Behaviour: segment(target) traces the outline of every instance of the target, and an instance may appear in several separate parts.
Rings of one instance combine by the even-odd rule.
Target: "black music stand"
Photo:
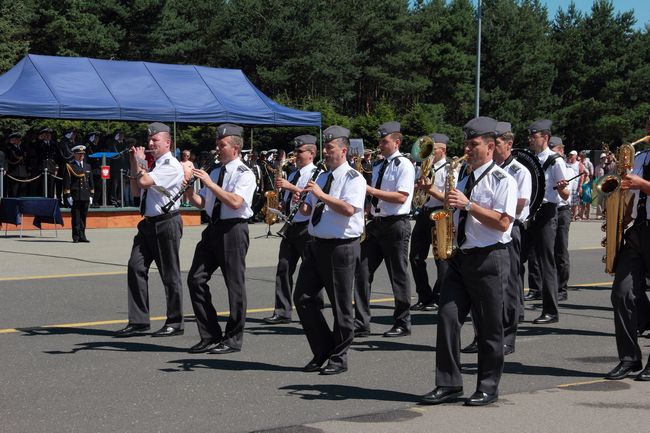
[[[255,239],[265,238],[267,239],[270,237],[278,237],[278,238],[283,237],[272,233],[270,228],[272,224],[267,224],[267,232],[265,235],[261,235],[254,238]],[[279,211],[275,211],[277,212],[272,212],[278,217],[280,221],[286,221],[286,217]]]

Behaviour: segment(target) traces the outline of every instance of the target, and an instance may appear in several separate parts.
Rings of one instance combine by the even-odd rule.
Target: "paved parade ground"
[[[546,326],[530,324],[540,310],[542,301],[527,303],[526,320],[520,327],[515,353],[507,357],[500,389],[500,401],[485,408],[465,408],[461,402],[436,407],[417,405],[419,397],[434,388],[436,312],[414,312],[412,336],[388,340],[380,335],[392,325],[392,294],[383,265],[373,283],[372,336],[355,340],[349,355],[349,372],[333,377],[299,371],[312,357],[296,315],[291,325],[265,325],[261,320],[272,313],[278,238],[252,238],[266,233],[266,225],[250,225],[252,241],[247,260],[248,316],[242,352],[227,355],[187,354],[187,349],[199,340],[185,284],[185,335],[155,339],[147,335],[126,339],[113,338],[112,333],[127,323],[126,266],[135,229],[88,230],[89,244],[71,244],[69,232],[26,232],[22,239],[13,231],[0,238],[0,348],[1,377],[0,432],[246,432],[250,431],[315,432],[650,432],[650,383],[601,380],[617,361],[610,297],[611,277],[603,273],[600,223],[582,221],[571,225],[570,253],[572,262],[569,299],[560,304],[560,323]],[[149,275],[153,331],[164,323],[164,297],[159,276],[155,270]],[[181,268],[185,279],[202,227],[186,227],[181,245]],[[472,395],[476,382],[476,355],[462,355],[466,396]],[[226,292],[220,272],[210,281],[219,315],[227,314]],[[650,338],[640,339],[645,363],[650,351]],[[471,323],[463,328],[463,346],[471,341]],[[435,276],[435,267],[430,259],[430,276]]]

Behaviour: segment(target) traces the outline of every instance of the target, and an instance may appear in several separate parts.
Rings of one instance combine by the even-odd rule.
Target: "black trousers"
[[[437,278],[433,288],[429,282],[426,260],[432,247],[432,231],[435,226],[429,217],[434,210],[442,208],[437,208],[423,208],[417,217],[411,237],[409,259],[418,297],[418,301],[425,304],[439,303],[440,293],[440,287],[449,264],[444,260],[435,260],[437,271]]]
[[[509,272],[509,254],[506,248],[496,250],[466,254],[458,253],[449,260],[449,266],[442,286],[436,344],[436,386],[458,387],[462,385],[460,354],[460,333],[462,325],[470,309],[477,333],[478,349],[478,376],[477,391],[493,394],[497,391],[503,368],[504,359],[503,346],[503,295],[508,284]]]
[[[511,235],[512,240],[507,245],[507,249],[510,261],[508,281],[503,297],[503,320],[504,344],[515,348],[515,342],[519,316],[523,314],[523,281],[520,274],[521,270],[521,225],[515,223],[512,228]]]
[[[292,312],[292,301],[293,277],[298,261],[301,257],[304,251],[305,245],[310,238],[308,231],[308,221],[300,223],[296,223],[290,226],[280,244],[278,256],[278,263],[276,271],[275,290],[275,307],[274,314],[284,318],[291,318]]]
[[[394,320],[394,325],[410,328],[410,314],[411,290],[408,272],[408,248],[411,231],[411,227],[407,217],[395,220],[373,220],[367,225],[365,241],[361,243],[361,258],[358,270],[354,296],[355,302],[355,328],[370,330],[370,304],[371,286],[374,274],[381,262],[385,261],[395,301]]]
[[[558,315],[558,287],[557,270],[555,260],[555,241],[557,230],[557,205],[553,203],[543,203],[537,212],[529,230],[532,249],[529,256],[529,289],[535,291],[542,291],[542,314]]]
[[[86,226],[86,221],[89,205],[89,201],[73,200],[73,204],[71,210],[72,234],[73,240],[86,240],[85,230]]]
[[[182,289],[179,255],[180,242],[183,230],[181,215],[177,215],[172,218],[156,222],[149,222],[143,219],[138,225],[138,232],[135,236],[128,265],[128,315],[130,324],[149,324],[149,309],[148,276],[151,263],[155,261],[159,271],[164,286],[166,298],[166,325],[183,328]]]
[[[571,212],[571,206],[563,207],[558,208],[557,221],[557,229],[554,248],[558,282],[558,291],[559,293],[567,291],[570,274],[570,259],[568,250],[569,238],[569,231],[572,217]]]
[[[312,239],[306,243],[303,261],[300,268],[294,295],[294,302],[302,325],[312,352],[316,356],[329,358],[329,363],[333,365],[347,367],[347,352],[353,340],[354,333],[353,298],[355,271],[359,264],[360,252],[359,240],[330,240]],[[323,313],[322,289],[324,288],[329,298],[334,317],[333,329],[330,329]]]
[[[624,244],[617,255],[616,262],[615,277],[612,289],[611,300],[613,308],[617,348],[620,361],[627,362],[636,362],[641,361],[641,351],[637,337],[637,331],[638,323],[646,321],[650,316],[650,307],[645,290],[645,278],[650,270],[650,247],[648,243],[650,236],[650,227],[646,223],[635,225],[625,233]]]
[[[245,259],[249,245],[249,234],[247,222],[243,221],[219,221],[206,227],[199,242],[196,247],[193,260],[188,277],[188,284],[193,308],[196,318],[198,328],[201,339],[221,340],[230,347],[241,350],[246,316],[246,300],[245,272],[246,266]],[[224,334],[219,325],[208,282],[213,274],[220,267],[228,293],[229,309],[229,315]]]

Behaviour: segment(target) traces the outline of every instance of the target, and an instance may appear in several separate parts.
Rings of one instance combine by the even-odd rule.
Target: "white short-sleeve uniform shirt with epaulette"
[[[473,188],[469,197],[470,201],[484,208],[507,214],[514,219],[516,214],[517,192],[517,185],[514,178],[510,176],[502,169],[498,165],[494,164],[491,169]],[[480,247],[486,247],[498,243],[506,244],[511,241],[512,222],[505,232],[486,226],[472,216],[470,211],[467,216],[465,227],[466,240],[460,248],[465,249]],[[492,160],[474,170],[475,179],[479,179],[482,173],[490,167]],[[465,176],[458,184],[457,189],[463,191],[470,176]],[[456,210],[454,214],[454,225],[457,229],[460,211]]]
[[[181,164],[169,151],[158,158],[155,162],[155,167],[148,173],[155,185],[147,189],[146,206],[144,216],[151,217],[163,214],[162,209],[180,189],[184,178],[184,172]],[[178,199],[170,210],[174,211],[179,209],[179,201]],[[145,191],[141,190],[141,198]]]
[[[300,172],[300,177],[295,185],[300,189],[304,189],[307,184],[312,177],[317,167],[312,163],[310,163],[298,170],[294,171],[288,180],[291,182],[295,176],[297,176]],[[308,215],[304,215],[300,212],[296,212],[293,222],[297,223],[306,221],[310,218]],[[287,189],[283,194],[283,202],[291,201],[292,199],[293,193]]]
[[[567,179],[566,172],[566,166],[563,159],[560,157],[554,161],[554,163],[544,171],[546,184],[543,203],[552,202],[550,203],[560,204],[561,198],[558,191],[553,189],[559,181]],[[557,154],[555,152],[548,148],[538,154],[537,155],[540,162],[543,166],[549,156]]]
[[[518,195],[518,199],[525,199],[525,204],[520,214],[516,215],[516,219],[522,222],[526,221],[529,215],[530,200],[532,192],[532,177],[529,170],[518,161],[513,158],[506,166],[502,167],[508,174],[514,178],[517,185]]]
[[[370,210],[372,215],[384,217],[385,216],[406,215],[410,213],[413,195],[415,178],[415,169],[412,163],[398,151],[397,151],[385,159],[389,162],[385,169],[380,189],[383,191],[394,192],[406,192],[408,196],[407,200],[402,204],[383,201],[379,200],[377,205],[378,211],[372,205]],[[375,187],[377,183],[378,177],[383,161],[374,164],[373,169],[371,185]]]
[[[225,164],[226,172],[223,179],[222,189],[227,192],[234,193],[243,198],[244,201],[239,209],[233,209],[225,204],[220,205],[220,220],[239,218],[247,219],[253,216],[252,205],[253,196],[256,187],[255,174],[238,158]],[[204,199],[206,213],[211,217],[215,201],[215,195],[209,188],[203,187],[199,193]],[[220,165],[210,173],[210,177],[213,182],[217,183],[220,172],[224,166]]]
[[[639,153],[635,156],[634,165],[632,173],[641,177],[643,177],[643,169],[645,165],[650,165],[650,150],[646,150]],[[640,190],[630,190],[634,193],[634,197],[632,215],[632,219],[636,219],[637,215],[637,209],[639,198]],[[650,196],[646,200],[646,215],[650,218]]]
[[[355,212],[350,218],[332,210],[325,204],[322,215],[319,223],[314,227],[310,219],[308,230],[309,234],[315,237],[329,239],[350,239],[360,237],[364,230],[364,205],[366,193],[366,182],[364,178],[346,162],[333,171],[333,178],[328,195],[341,200],[354,207]],[[323,188],[331,171],[326,171],[318,177],[316,183]],[[312,214],[318,200],[313,194],[309,194],[306,201],[311,206]]]

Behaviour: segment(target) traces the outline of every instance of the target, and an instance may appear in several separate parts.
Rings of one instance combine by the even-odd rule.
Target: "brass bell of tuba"
[[[419,138],[420,151],[418,156],[422,160],[419,181],[423,182],[428,179],[431,169],[433,166],[433,159],[434,141],[430,136],[426,135]],[[413,199],[413,206],[420,209],[426,202],[429,196],[426,190],[422,189],[416,189]]]
[[[617,173],[604,176],[598,181],[596,187],[604,198],[603,212],[605,216],[605,220],[602,226],[602,230],[606,235],[600,244],[606,249],[602,260],[605,265],[605,272],[611,274],[615,273],[616,257],[622,242],[626,219],[632,203],[633,193],[628,190],[621,190],[622,178],[633,168],[635,153],[634,145],[643,142],[650,142],[650,136],[647,136],[631,144],[621,144],[616,153],[617,163]],[[608,151],[606,144],[603,150]]]

